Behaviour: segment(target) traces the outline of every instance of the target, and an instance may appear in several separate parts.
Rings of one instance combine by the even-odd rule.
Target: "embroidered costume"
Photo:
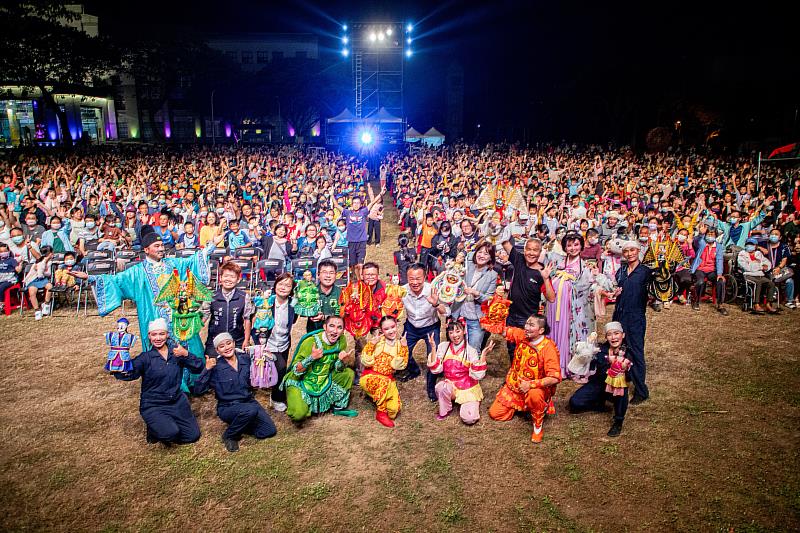
[[[606,384],[606,392],[616,396],[622,396],[627,394],[627,382],[626,373],[632,366],[632,362],[625,357],[625,352],[624,347],[621,347],[615,352],[611,349],[606,357],[609,365],[605,382]]]
[[[479,409],[483,394],[479,381],[485,376],[487,365],[485,361],[481,361],[478,351],[464,341],[457,346],[449,342],[438,345],[435,361],[428,361],[428,367],[433,374],[444,374],[444,378],[435,386],[439,405],[439,413],[437,418],[442,419],[452,411],[454,401],[461,406],[459,413],[463,422],[467,424],[475,424],[479,419]]]
[[[499,285],[497,290],[491,300],[482,303],[481,308],[484,314],[479,320],[481,327],[486,331],[498,334],[502,333],[506,325],[506,320],[509,314],[509,308],[512,302],[505,297],[505,292]]]
[[[361,362],[364,367],[359,383],[362,389],[375,401],[377,410],[376,419],[383,424],[392,427],[391,419],[396,417],[402,405],[393,372],[405,369],[408,362],[408,347],[401,344],[398,339],[393,342],[381,337],[377,341],[371,341],[367,343],[361,355]]]
[[[130,350],[137,340],[137,337],[127,332],[128,321],[125,317],[118,319],[118,327],[117,331],[109,332],[105,334],[105,343],[110,346],[105,365],[105,370],[112,373],[126,373],[131,371],[133,367],[130,354]]]

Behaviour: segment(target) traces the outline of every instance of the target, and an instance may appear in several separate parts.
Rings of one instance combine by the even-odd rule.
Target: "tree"
[[[72,141],[68,127],[66,114],[56,103],[53,95],[62,90],[91,84],[108,75],[116,62],[117,55],[114,47],[105,39],[94,37],[63,24],[79,16],[67,10],[65,2],[54,0],[5,0],[0,6],[0,48],[7,51],[0,55],[0,77],[3,83],[19,85],[26,88],[39,88],[44,104],[59,117],[62,140],[68,146]]]

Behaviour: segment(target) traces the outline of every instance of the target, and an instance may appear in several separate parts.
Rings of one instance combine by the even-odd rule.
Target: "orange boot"
[[[533,430],[531,438],[531,441],[535,443],[539,443],[542,441],[543,433],[543,428],[542,424],[538,424],[538,425],[534,422]]]
[[[546,414],[552,416],[556,415],[556,411],[553,399],[550,399],[548,405]]]

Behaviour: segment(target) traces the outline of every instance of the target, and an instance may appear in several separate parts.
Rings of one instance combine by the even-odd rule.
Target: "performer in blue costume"
[[[163,318],[169,326],[170,338],[169,346],[176,346],[178,342],[174,335],[172,325],[172,310],[166,306],[155,306],[154,301],[161,289],[168,281],[174,270],[178,271],[184,279],[188,268],[201,283],[208,283],[210,276],[209,255],[224,236],[219,236],[208,244],[207,247],[186,258],[164,258],[164,247],[161,237],[156,234],[150,226],[143,226],[141,233],[141,244],[146,256],[145,260],[115,275],[88,276],[85,272],[69,271],[69,275],[86,280],[92,285],[98,306],[98,311],[101,316],[107,315],[121,305],[124,298],[136,302],[143,352],[152,349],[147,333],[148,324],[158,318]],[[197,333],[181,344],[194,356],[203,358],[204,345]],[[182,389],[186,392],[190,391],[196,376],[184,371]]]

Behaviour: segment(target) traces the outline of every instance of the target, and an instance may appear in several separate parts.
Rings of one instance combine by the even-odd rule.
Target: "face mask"
[[[711,244],[716,242],[716,237],[712,236],[706,236],[705,239],[707,243]]]
[[[594,245],[598,243],[599,241],[599,239],[595,238],[592,238],[588,239],[589,244]]]
[[[93,229],[95,226],[95,222],[93,221],[87,221],[86,224],[86,228],[89,229]]]
[[[641,236],[640,238],[639,236],[639,241],[645,243],[649,240],[649,237],[645,236]]]
[[[778,235],[770,235],[769,237],[769,241],[772,243],[776,243],[780,242],[780,236]]]
[[[55,223],[51,225],[51,229],[55,231],[58,231],[63,226],[59,223]]]
[[[685,235],[678,235],[677,237],[678,241],[682,243],[686,241],[687,240],[687,236]]]
[[[0,220],[0,228],[3,228],[5,226],[5,222],[2,220]]]
[[[10,256],[10,252],[0,252],[0,259],[6,259]]]
[[[116,222],[115,225],[117,228],[121,228],[122,227],[122,223],[120,222]]]
[[[734,225],[738,223],[739,219],[735,217],[731,217],[730,219],[729,217],[729,222]]]
[[[75,261],[73,260],[65,260],[64,263],[67,266],[73,266],[75,265]]]
[[[447,237],[450,235],[450,231],[443,231],[441,232],[442,236]]]
[[[35,220],[33,221],[27,221],[26,224],[30,227],[34,227],[36,226],[36,222]]]
[[[658,229],[658,225],[656,224],[648,224],[648,229],[649,227],[650,231],[655,231]]]
[[[216,213],[220,215],[224,214],[224,208],[217,208],[216,211]]]
[[[749,244],[745,246],[745,250],[749,253],[755,252],[756,246],[752,244]]]
[[[11,239],[13,243],[17,245],[21,244],[24,240],[24,236],[15,236]]]

